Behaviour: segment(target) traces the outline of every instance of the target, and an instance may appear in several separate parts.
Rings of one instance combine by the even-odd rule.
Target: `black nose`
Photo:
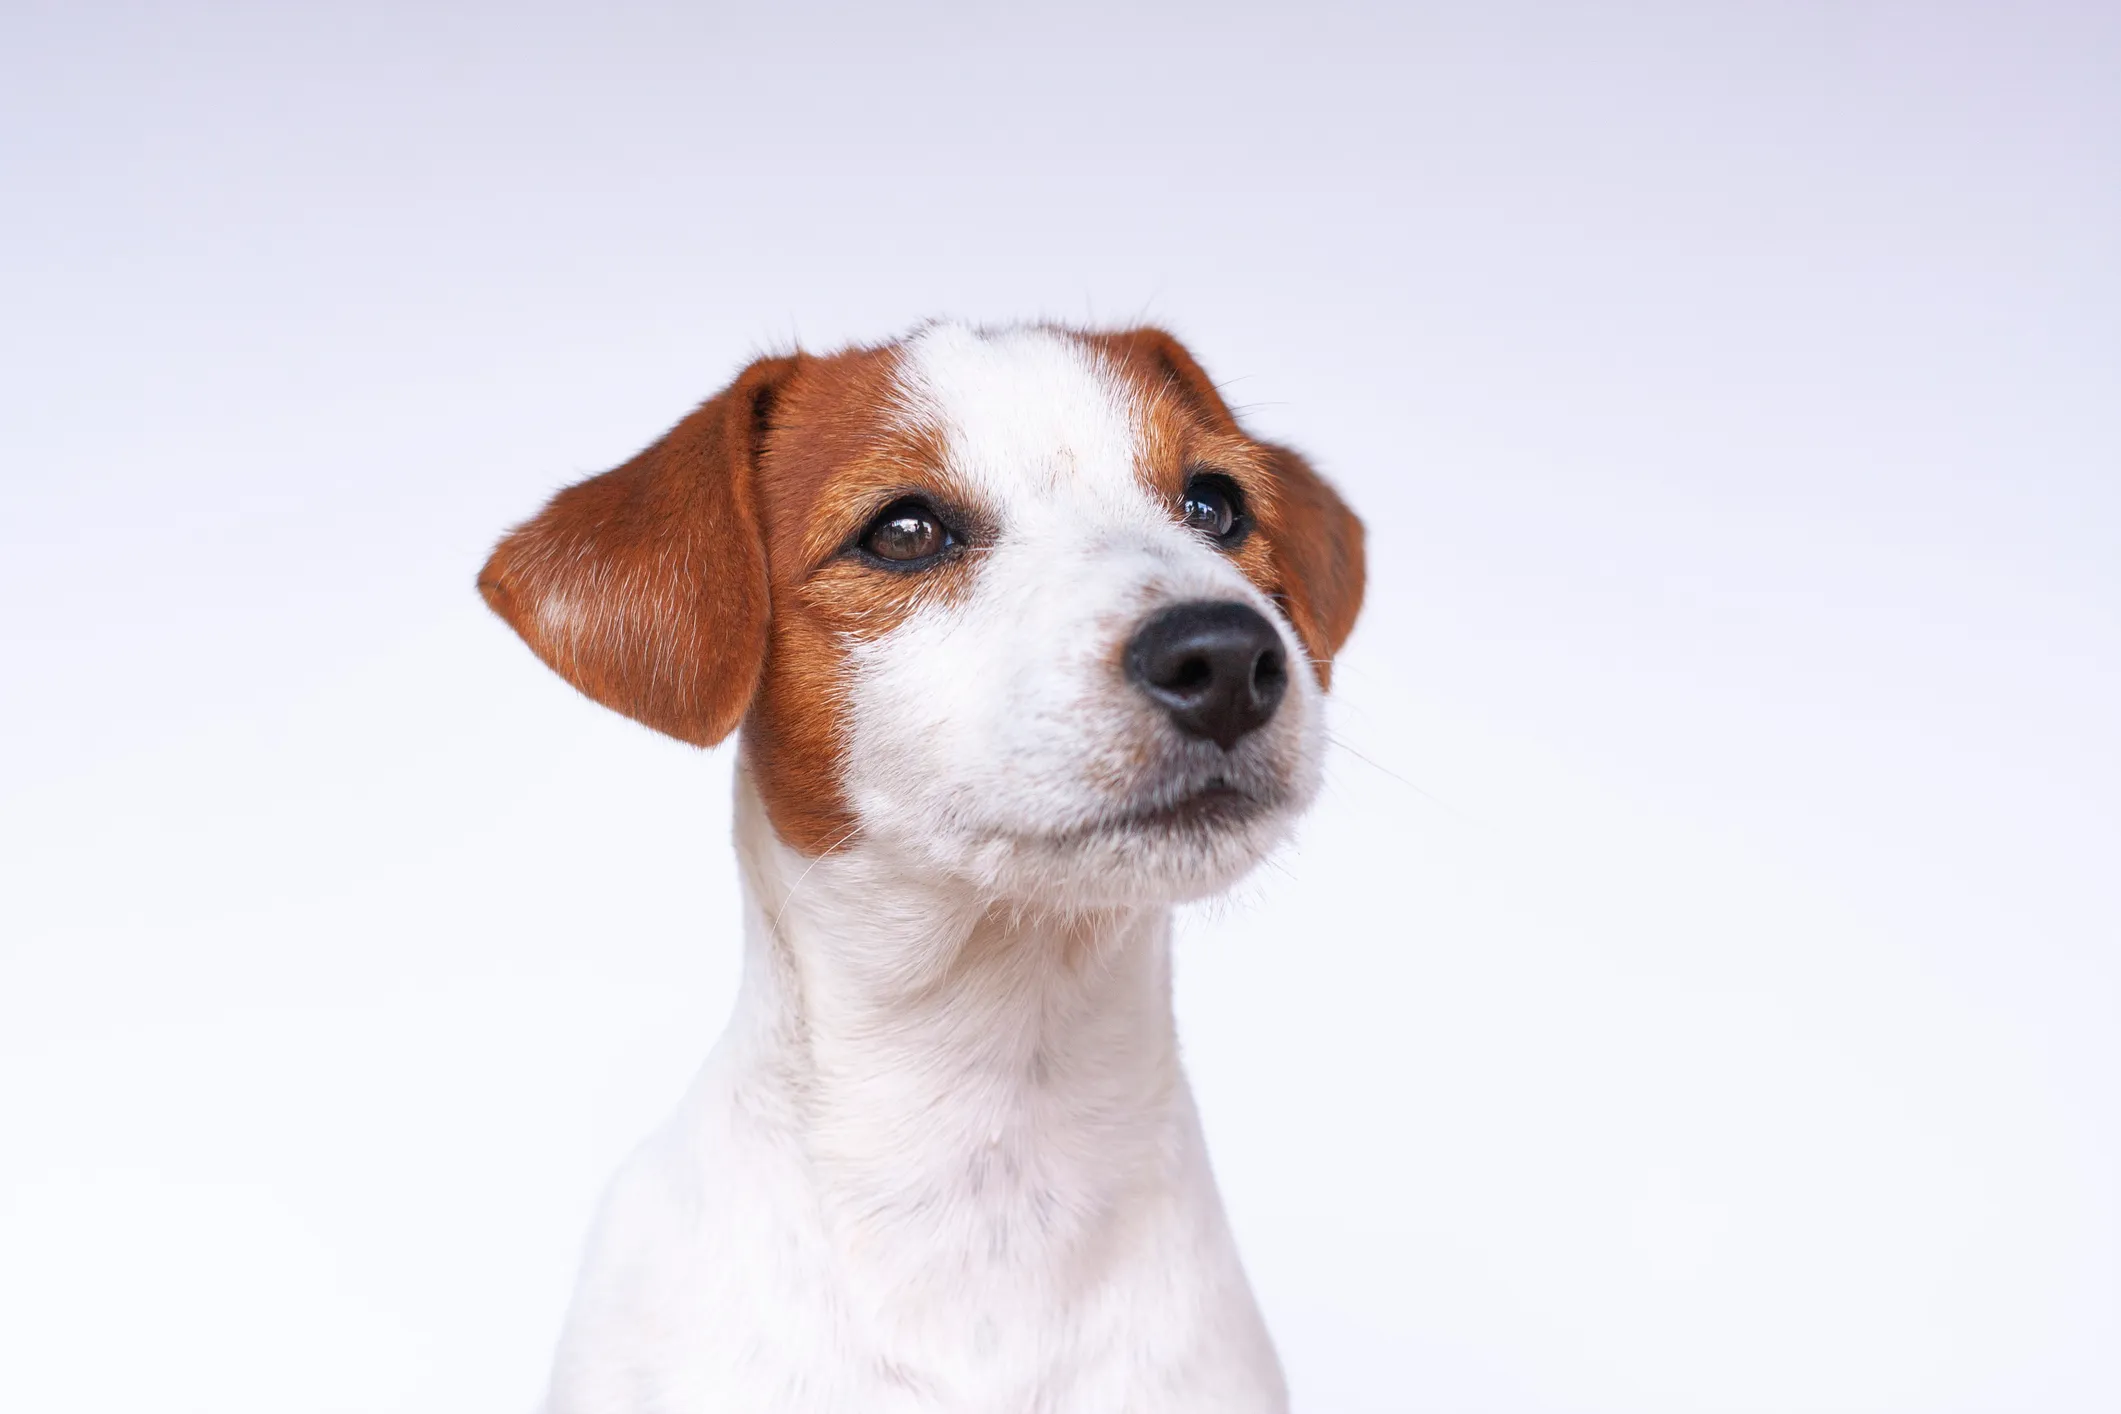
[[[1252,608],[1238,602],[1194,602],[1172,606],[1147,619],[1128,646],[1125,662],[1130,676],[1183,733],[1213,740],[1225,750],[1272,718],[1288,684],[1287,662],[1280,638],[1269,622]]]

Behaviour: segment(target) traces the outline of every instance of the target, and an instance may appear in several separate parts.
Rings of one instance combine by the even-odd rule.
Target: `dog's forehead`
[[[902,404],[923,429],[941,440],[952,475],[1004,516],[1027,500],[1092,503],[1118,515],[1145,509],[1149,498],[1138,473],[1142,448],[1141,405],[1133,389],[1093,347],[1065,332],[1032,326],[991,332],[937,324],[909,338],[896,365]]]

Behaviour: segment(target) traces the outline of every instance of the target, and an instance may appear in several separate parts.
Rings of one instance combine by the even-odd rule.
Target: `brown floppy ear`
[[[1260,508],[1260,520],[1276,558],[1279,595],[1292,624],[1306,645],[1322,686],[1330,686],[1332,660],[1348,637],[1359,614],[1366,580],[1364,526],[1338,495],[1296,451],[1273,443],[1259,443],[1268,455],[1277,486],[1271,503]]]
[[[664,733],[704,748],[725,738],[743,717],[757,688],[766,650],[770,598],[766,550],[755,507],[752,470],[776,392],[796,363],[792,358],[761,359],[632,461],[559,492],[543,511],[502,539],[477,579],[483,598],[549,666],[591,698]]]

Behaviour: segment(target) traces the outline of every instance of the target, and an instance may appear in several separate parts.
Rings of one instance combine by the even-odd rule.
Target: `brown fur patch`
[[[1366,576],[1363,527],[1348,507],[1296,451],[1248,437],[1197,360],[1167,331],[1147,327],[1118,333],[1081,335],[1137,392],[1144,459],[1138,471],[1150,491],[1180,516],[1185,479],[1195,471],[1212,470],[1230,477],[1244,494],[1256,523],[1254,531],[1231,554],[1241,573],[1280,604],[1304,644],[1321,685],[1330,685],[1332,659],[1351,632],[1360,606]]]
[[[901,495],[919,494],[961,523],[970,512],[946,475],[942,446],[932,435],[911,426],[897,404],[895,347],[883,347],[803,360],[768,421],[759,468],[760,507],[769,548],[773,618],[758,695],[745,722],[743,748],[776,831],[794,848],[814,856],[847,840],[854,823],[843,794],[848,643],[885,635],[930,598],[964,590],[970,561],[961,557],[919,574],[895,574],[843,553],[873,517]]]

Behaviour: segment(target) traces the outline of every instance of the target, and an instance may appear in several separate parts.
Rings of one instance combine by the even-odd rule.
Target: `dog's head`
[[[1227,885],[1277,843],[1316,790],[1322,739],[1320,696],[1359,607],[1364,573],[1361,523],[1295,452],[1248,437],[1191,355],[1162,330],[1092,335],[1042,326],[987,332],[936,324],[885,347],[761,359],[632,462],[569,488],[499,545],[478,581],[487,600],[549,665],[592,698],[672,736],[706,747],[741,725],[743,755],[777,835],[811,856],[857,841],[1010,900],[1080,904],[1189,897]]]

